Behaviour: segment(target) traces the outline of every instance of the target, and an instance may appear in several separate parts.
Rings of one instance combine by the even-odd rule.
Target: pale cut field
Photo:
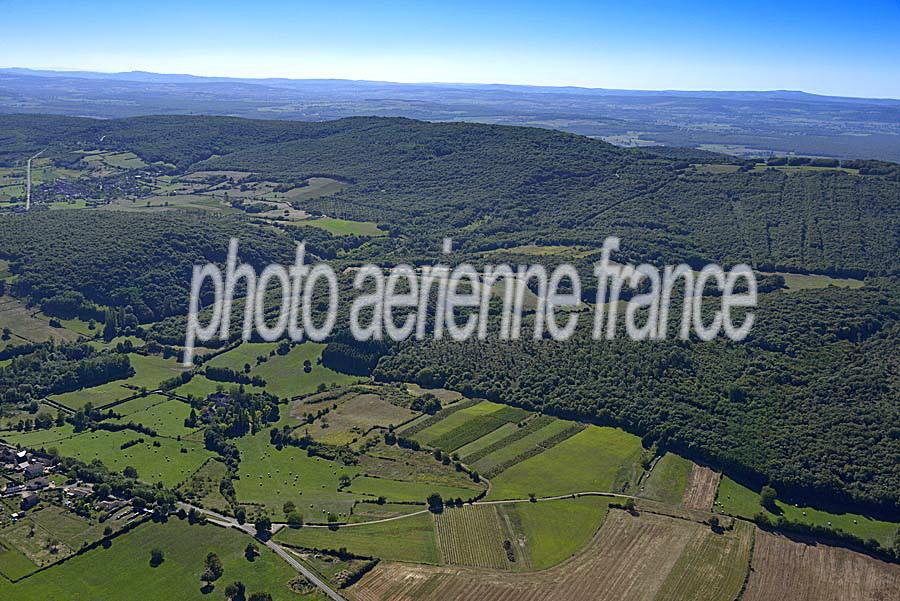
[[[757,529],[753,556],[752,569],[744,596],[742,601],[766,601],[779,600],[802,601],[896,601],[900,596],[900,565],[888,563],[851,550],[818,543],[811,544]]]
[[[603,527],[584,552],[548,570],[530,574],[523,574],[463,568],[382,563],[345,592],[352,601],[458,601],[473,599],[481,601],[647,601],[658,599],[689,601],[733,601],[738,595],[747,570],[752,529],[744,526],[722,534],[715,534],[701,524],[648,513],[636,517],[622,511],[611,511]]]
[[[688,478],[688,483],[682,501],[682,505],[691,509],[710,510],[716,498],[716,494],[721,476],[721,474],[707,467],[694,464]]]

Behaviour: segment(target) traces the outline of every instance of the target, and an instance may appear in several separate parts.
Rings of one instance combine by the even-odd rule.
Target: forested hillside
[[[834,170],[787,173],[777,170],[720,172],[693,169],[692,164],[735,163],[733,158],[698,153],[687,161],[656,151],[620,148],[595,140],[549,130],[469,124],[433,124],[403,119],[355,118],[323,123],[263,122],[211,117],[144,117],[91,123],[76,119],[52,149],[62,157],[74,147],[128,150],[151,162],[163,162],[178,170],[244,169],[277,182],[296,182],[313,175],[327,175],[353,184],[335,196],[306,203],[314,211],[338,205],[341,215],[384,224],[394,234],[405,238],[405,247],[420,253],[432,253],[444,235],[452,235],[463,250],[478,250],[532,243],[597,245],[609,234],[623,238],[623,256],[655,262],[750,262],[756,267],[853,275],[897,273],[900,268],[900,177],[896,170],[885,175],[862,175]],[[58,125],[59,117],[0,117],[0,129],[10,122],[20,130],[41,131],[46,118]]]
[[[469,124],[434,124],[403,119],[355,118],[323,123],[268,122],[206,117],[152,117],[105,121],[32,116],[0,116],[0,159],[8,164],[43,149],[55,163],[76,166],[89,150],[132,152],[148,163],[143,173],[164,182],[153,194],[154,212],[143,212],[135,197],[123,204],[0,215],[0,254],[12,293],[51,314],[70,313],[75,300],[101,316],[106,307],[129,307],[150,340],[176,346],[183,333],[193,264],[224,260],[230,236],[240,237],[242,259],[259,268],[271,262],[292,263],[295,240],[308,239],[311,253],[332,260],[339,270],[364,263],[433,263],[445,235],[455,239],[453,261],[494,262],[574,261],[587,274],[605,236],[620,235],[623,249],[614,260],[663,264],[750,263],[758,270],[867,276],[865,288],[771,292],[785,283],[766,286],[750,338],[742,344],[592,342],[584,331],[568,345],[541,341],[355,345],[343,328],[322,355],[330,366],[365,374],[375,365],[378,379],[415,381],[566,416],[618,425],[692,458],[705,459],[758,484],[770,480],[786,493],[860,501],[875,509],[896,510],[900,499],[900,407],[897,354],[900,320],[896,282],[900,273],[900,169],[858,161],[851,167],[777,169],[699,151],[622,149],[596,140],[548,130]],[[288,207],[316,217],[335,214],[368,222],[368,233],[341,235],[309,227],[314,222],[254,218],[209,192],[193,210],[176,210],[165,201],[192,194],[172,191],[200,172],[244,178],[226,185],[233,194],[256,183],[302,191],[312,176],[330,179],[337,191],[296,201]],[[342,295],[352,275],[343,276]]]
[[[559,343],[548,340],[437,342],[406,344],[394,355],[381,359],[375,377],[386,380],[416,381],[426,386],[445,386],[463,392],[554,414],[621,426],[644,436],[645,440],[708,461],[759,484],[770,480],[780,490],[802,496],[813,490],[818,498],[871,502],[895,510],[900,500],[900,427],[900,365],[896,351],[900,333],[900,306],[896,295],[874,290],[866,292],[833,289],[803,293],[764,294],[751,335],[743,344],[724,341],[709,343],[674,342],[636,343],[625,340],[592,342],[587,322],[573,342]]]

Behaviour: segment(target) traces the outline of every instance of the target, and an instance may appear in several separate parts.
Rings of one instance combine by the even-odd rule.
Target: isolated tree
[[[131,466],[126,466],[123,471],[123,475],[128,478],[137,479],[138,475],[137,469]]]
[[[259,554],[259,550],[257,546],[252,543],[248,543],[246,547],[244,552],[245,558],[249,561],[253,561]]]
[[[429,495],[426,500],[430,511],[436,514],[443,512],[444,504],[440,494],[435,492]]]
[[[157,548],[153,548],[150,553],[150,566],[155,568],[162,564],[164,560],[164,553],[161,549]]]
[[[213,553],[209,553],[206,558],[204,571],[201,576],[201,579],[209,585],[221,577],[224,571],[221,561],[217,554]]]
[[[234,581],[226,586],[224,592],[226,598],[230,601],[244,601],[245,597],[246,589],[245,585],[240,581]]]
[[[719,516],[714,515],[709,518],[708,522],[712,530],[718,530],[720,527],[720,521],[718,517]]]
[[[235,517],[238,523],[242,525],[246,522],[246,510],[242,507],[238,507],[235,511]]]
[[[271,534],[271,530],[272,524],[270,519],[265,516],[261,516],[256,519],[254,523],[255,528],[258,536],[263,537],[269,536]]]
[[[286,501],[283,505],[283,511],[286,515],[291,513],[295,511],[296,510],[296,506],[294,502],[292,501]]]
[[[775,502],[777,495],[777,491],[771,486],[767,485],[762,487],[760,494],[760,504],[761,506],[774,512],[776,508]]]
[[[288,515],[287,520],[289,527],[294,528],[301,528],[304,524],[303,516],[297,511],[293,511]]]
[[[110,536],[113,532],[113,530],[111,526],[107,525],[104,529],[103,533],[106,537]]]

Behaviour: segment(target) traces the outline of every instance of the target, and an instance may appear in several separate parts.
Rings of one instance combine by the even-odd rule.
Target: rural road
[[[265,546],[273,551],[327,595],[333,601],[345,601],[347,600],[331,588],[313,572],[300,563],[283,548],[271,539],[264,542]],[[220,526],[234,528],[256,538],[253,526],[246,524],[241,525],[235,520],[212,511],[181,502],[177,506],[187,511],[193,509],[209,517],[209,521]]]

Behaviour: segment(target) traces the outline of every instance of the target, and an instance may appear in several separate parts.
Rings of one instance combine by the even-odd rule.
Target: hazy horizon
[[[633,5],[572,0],[555,5],[551,11],[535,1],[488,5],[471,2],[443,6],[350,2],[333,5],[317,3],[273,3],[239,6],[203,1],[195,3],[141,2],[112,6],[91,1],[76,5],[52,1],[39,4],[3,3],[7,27],[3,62],[30,68],[116,72],[138,70],[159,73],[213,73],[238,78],[344,79],[406,83],[443,82],[582,87],[636,90],[800,90],[822,95],[874,98],[900,98],[900,35],[900,1],[882,0],[867,3],[864,10],[848,11],[845,4],[832,1],[787,3],[765,0],[751,9],[703,0],[680,6],[653,0]]]
[[[186,77],[204,80],[267,81],[323,81],[373,83],[404,85],[469,86],[498,86],[524,88],[565,89],[658,93],[796,93],[816,96],[873,100],[900,100],[900,93],[896,96],[869,96],[821,93],[798,88],[751,88],[747,87],[721,88],[627,88],[597,85],[557,84],[540,84],[503,81],[451,81],[435,80],[405,81],[394,79],[367,79],[340,77],[294,77],[277,75],[263,76],[238,76],[192,72],[169,72],[155,71],[137,68],[114,71],[108,71],[86,68],[55,68],[40,66],[0,65],[0,72],[16,72],[38,76],[57,75],[70,75],[76,78],[80,75],[104,76],[122,76],[142,74],[163,77]]]

